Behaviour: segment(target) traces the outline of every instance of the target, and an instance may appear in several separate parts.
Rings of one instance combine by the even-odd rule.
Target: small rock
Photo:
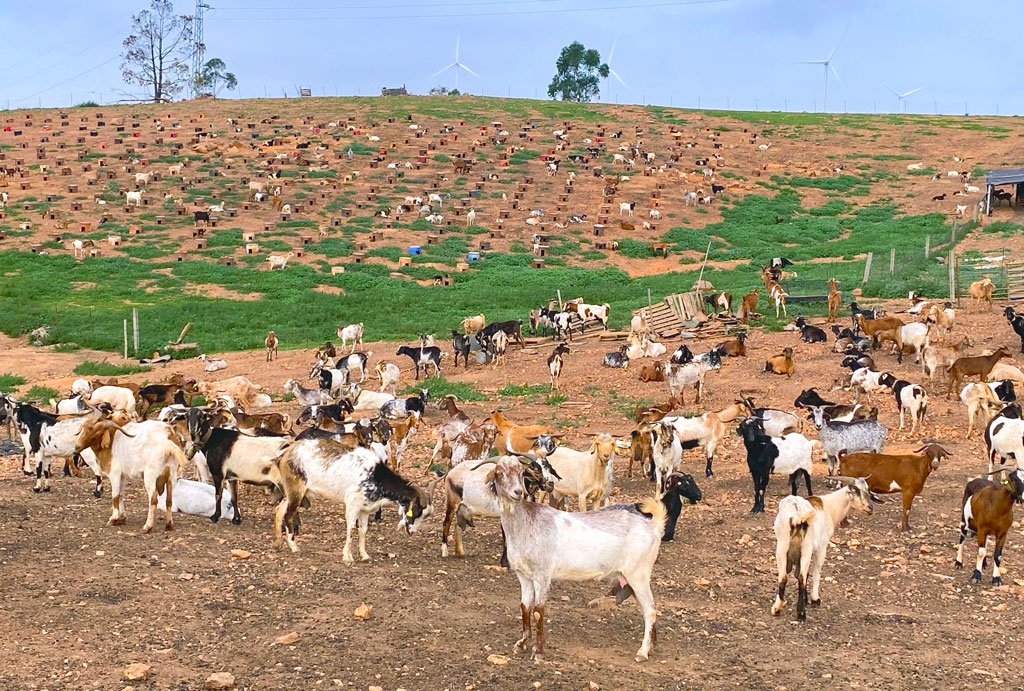
[[[375,685],[372,685],[368,687],[368,691],[383,691],[383,687]]]
[[[275,639],[272,645],[291,645],[299,640],[299,634],[294,631],[280,636]]]
[[[484,570],[491,571],[504,571],[505,569],[500,566],[491,564],[487,564],[483,566]]]
[[[589,681],[589,689],[592,691],[599,691],[600,687],[600,685],[595,682],[591,681],[590,683]]]
[[[492,654],[487,657],[487,661],[492,664],[500,666],[508,665],[509,659],[507,656],[495,654]]]
[[[124,671],[124,679],[127,681],[141,681],[147,679],[152,669],[150,665],[139,663],[134,663],[127,666]]]
[[[744,534],[737,540],[737,544],[744,545],[749,544],[753,540],[752,536],[748,534]]]
[[[365,620],[369,619],[372,611],[372,605],[368,605],[363,603],[354,610],[353,615],[356,619],[365,621]]]
[[[702,578],[694,580],[694,584],[699,587],[707,587],[711,585],[711,582],[706,579]]]
[[[218,672],[210,675],[206,680],[204,686],[205,689],[229,689],[235,687],[235,678],[231,673],[225,672]]]
[[[616,605],[615,602],[615,598],[610,596],[606,596],[602,597],[596,598],[587,603],[587,607],[603,610],[614,610]]]
[[[232,549],[231,554],[232,558],[241,559],[245,560],[250,558],[251,554],[249,551],[240,549]]]

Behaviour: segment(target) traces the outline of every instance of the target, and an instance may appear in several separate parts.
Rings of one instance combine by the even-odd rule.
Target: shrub
[[[121,376],[151,371],[151,367],[139,365],[121,365],[105,362],[88,361],[87,360],[74,367],[73,373],[83,376]]]
[[[26,379],[22,376],[9,373],[0,374],[0,393],[8,393],[13,391],[16,387],[26,383]]]

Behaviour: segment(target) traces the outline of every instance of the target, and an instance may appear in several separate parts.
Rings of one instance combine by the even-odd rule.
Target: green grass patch
[[[140,365],[118,365],[113,363],[90,361],[86,360],[75,367],[73,373],[83,376],[122,376],[151,371],[152,367]]]
[[[50,400],[59,399],[61,394],[56,390],[50,387],[36,385],[29,389],[22,398],[23,401],[32,402],[39,404],[48,404]]]
[[[455,396],[461,401],[485,401],[489,399],[470,382],[457,382],[448,380],[443,377],[430,377],[406,386],[400,393],[406,395],[418,393],[420,389],[427,389],[432,399],[436,400],[450,394]]]
[[[9,373],[0,374],[0,393],[11,393],[16,387],[26,383],[26,379],[22,376]]]
[[[550,384],[544,384],[529,385],[525,384],[513,384],[509,383],[495,393],[500,396],[513,397],[532,396],[546,393],[550,391]]]

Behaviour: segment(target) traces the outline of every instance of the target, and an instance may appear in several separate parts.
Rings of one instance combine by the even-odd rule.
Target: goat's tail
[[[648,497],[641,501],[639,505],[640,511],[651,516],[652,523],[652,527],[660,541],[664,533],[667,521],[667,509],[661,500],[653,497]]]

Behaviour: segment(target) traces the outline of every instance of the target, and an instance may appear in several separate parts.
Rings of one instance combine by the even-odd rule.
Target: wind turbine
[[[905,114],[905,99],[909,96],[920,91],[926,86],[922,86],[903,93],[898,92],[890,87],[886,87],[897,97],[897,113],[904,112]]]
[[[455,61],[452,63],[442,68],[430,76],[431,79],[453,68],[455,69],[455,86],[457,91],[459,88],[459,71],[461,68],[478,79],[483,79],[467,66],[459,61],[460,36],[457,36],[455,55]]]
[[[801,61],[800,64],[813,64],[822,65],[824,76],[823,101],[823,106],[822,110],[824,113],[827,109],[828,78],[830,71],[842,87],[843,82],[831,64],[832,59],[842,40],[850,24],[847,24],[835,46],[829,54],[824,60],[817,60]]]
[[[613,43],[613,44],[609,53],[609,56],[606,64],[609,66],[609,77],[606,78],[606,100],[608,100],[610,93],[609,83],[611,76],[614,76],[619,83],[628,90],[628,86],[617,72],[611,66],[617,44],[617,38]]]

